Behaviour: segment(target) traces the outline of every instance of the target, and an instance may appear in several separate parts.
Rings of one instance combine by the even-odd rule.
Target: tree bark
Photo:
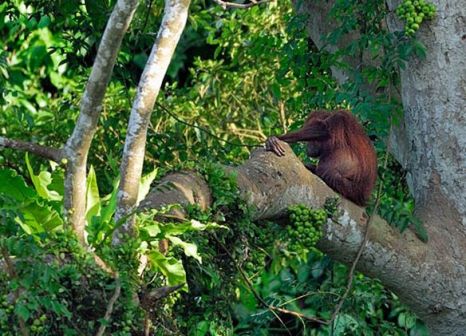
[[[49,160],[59,163],[63,157],[63,151],[60,149],[39,145],[31,142],[27,142],[19,140],[11,139],[4,137],[0,137],[0,148],[9,148],[17,150],[25,151],[36,155]]]
[[[437,15],[435,19],[422,25],[416,36],[426,47],[427,53],[425,59],[411,58],[406,68],[401,71],[401,80],[405,127],[407,131],[405,139],[391,139],[398,145],[394,148],[407,148],[403,151],[397,152],[399,160],[408,172],[408,183],[417,203],[418,212],[426,216],[448,209],[449,217],[455,217],[455,221],[461,220],[466,231],[466,121],[464,114],[466,103],[466,8],[464,2],[450,0],[448,1],[431,1],[437,6]],[[399,30],[400,26],[394,15],[390,15],[388,22],[390,31]],[[395,10],[398,1],[388,1],[390,10]]]
[[[163,20],[153,47],[140,81],[136,97],[131,112],[120,171],[121,175],[117,199],[117,210],[115,216],[115,222],[130,212],[137,204],[138,194],[144,159],[147,130],[153,108],[171,59],[186,24],[190,0],[166,0]],[[119,244],[119,234],[131,231],[132,221],[128,220],[113,236],[113,244]]]
[[[131,21],[139,0],[118,0],[114,8],[103,34],[86,88],[81,101],[79,116],[74,129],[64,148],[64,155],[68,162],[66,173],[64,203],[67,217],[81,241],[85,242],[86,180],[86,171],[87,157],[92,139],[95,133],[102,108],[102,103],[124,35]]]
[[[445,237],[444,232],[429,231],[429,244],[422,243],[409,229],[402,234],[376,215],[369,228],[369,238],[357,267],[358,270],[368,275],[377,277],[428,324],[434,335],[463,335],[466,328],[466,303],[464,299],[466,278],[466,244],[451,246],[449,241],[457,235],[466,242],[464,234],[453,229],[449,236]],[[308,171],[291,150],[287,144],[283,143],[287,154],[282,158],[260,148],[252,153],[251,158],[241,166],[227,169],[237,175],[238,185],[242,195],[254,209],[253,219],[265,219],[283,216],[289,206],[300,203],[315,208],[322,207],[327,198],[339,196],[319,178]],[[328,220],[324,230],[324,238],[319,242],[318,247],[335,259],[345,263],[351,263],[356,255],[364,236],[367,219],[364,209],[347,200],[341,199],[337,221]],[[196,174],[189,171],[166,176],[158,185],[172,185],[171,189],[155,187],[141,204],[142,208],[157,208],[163,205],[177,203],[184,204],[200,202],[204,207],[210,203],[210,195],[208,185]]]
[[[426,59],[411,58],[406,68],[401,71],[401,96],[404,108],[404,121],[395,130],[390,140],[392,151],[408,173],[407,181],[416,202],[416,214],[424,223],[429,235],[429,241],[422,253],[423,263],[414,263],[414,271],[407,277],[403,276],[407,261],[399,260],[397,269],[391,271],[404,281],[405,290],[392,283],[396,279],[383,279],[381,269],[373,268],[369,272],[380,278],[397,292],[428,325],[433,335],[464,335],[466,331],[466,270],[466,196],[466,120],[463,115],[466,104],[466,30],[466,8],[463,2],[454,0],[442,1],[434,0],[437,10],[437,16],[434,20],[423,23],[415,36],[426,46],[427,54]],[[297,11],[308,15],[308,32],[317,47],[323,47],[321,36],[334,30],[335,22],[326,18],[335,1],[304,1]],[[400,0],[387,0],[391,13],[387,19],[389,31],[401,30],[402,26],[393,13]],[[352,80],[343,74],[333,72],[339,81]],[[354,32],[345,37],[343,44],[356,37],[359,32]],[[374,259],[375,263],[385,262],[383,254]],[[360,58],[348,62],[354,64],[367,61]],[[401,239],[395,244],[408,244]]]

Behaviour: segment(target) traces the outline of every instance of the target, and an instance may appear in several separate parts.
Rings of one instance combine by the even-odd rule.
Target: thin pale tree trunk
[[[140,180],[144,159],[147,130],[153,108],[167,70],[176,47],[187,21],[190,0],[167,0],[165,4],[164,15],[160,29],[138,86],[137,95],[132,107],[120,170],[121,176],[117,199],[117,210],[115,216],[116,222],[127,214],[137,205]],[[119,244],[119,233],[131,231],[131,220],[127,220],[125,224],[115,233],[113,240],[115,244]]]
[[[101,112],[104,97],[123,38],[131,21],[138,4],[138,0],[118,0],[115,6],[105,29],[87,85],[81,101],[79,116],[74,129],[64,148],[64,157],[67,161],[64,202],[67,219],[74,229],[81,241],[85,242],[86,178],[86,170],[87,158],[92,139],[95,133]]]

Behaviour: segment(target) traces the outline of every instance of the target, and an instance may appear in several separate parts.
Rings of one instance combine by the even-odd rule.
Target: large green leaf
[[[102,206],[101,213],[101,222],[104,223],[108,223],[111,219],[116,209],[117,201],[117,195],[119,183],[119,180],[117,180],[114,185],[113,191],[108,195],[104,197],[104,200],[108,199],[108,201],[105,206]]]
[[[142,231],[148,232],[147,233],[150,238],[151,237],[156,237],[161,233],[161,229],[159,223],[157,222],[153,223],[155,224],[145,226],[140,229]]]
[[[37,196],[35,190],[27,186],[24,180],[21,176],[17,175],[16,172],[10,169],[0,169],[0,194],[4,194],[11,198],[15,199],[19,202],[24,202],[28,200],[34,200]]]
[[[143,200],[148,193],[150,189],[150,186],[153,181],[157,175],[158,170],[155,168],[154,170],[142,177],[140,182],[137,202],[139,203],[142,199]]]
[[[62,197],[59,193],[53,190],[49,190],[47,187],[51,184],[52,180],[51,174],[47,171],[40,171],[39,175],[35,175],[29,160],[27,152],[25,158],[30,177],[37,192],[42,198],[53,201],[61,201]]]
[[[15,218],[16,222],[21,226],[26,233],[31,234],[36,234],[53,230],[59,228],[61,228],[63,224],[63,220],[58,212],[52,208],[47,206],[42,206],[34,202],[18,209],[22,215]]]
[[[154,250],[148,256],[150,261],[153,266],[157,269],[167,278],[167,282],[169,286],[174,286],[182,284],[186,284],[186,273],[183,266],[182,262],[172,257],[167,257],[158,251]],[[187,285],[183,288],[187,291]]]
[[[190,256],[194,258],[200,262],[198,263],[202,263],[202,259],[200,255],[198,253],[197,247],[195,244],[186,242],[177,237],[170,236],[166,236],[166,238],[172,242],[174,246],[178,246],[182,247],[186,256]]]
[[[89,224],[92,218],[92,217],[100,214],[101,206],[101,202],[97,183],[96,176],[93,166],[91,166],[88,173],[86,189],[86,219]]]

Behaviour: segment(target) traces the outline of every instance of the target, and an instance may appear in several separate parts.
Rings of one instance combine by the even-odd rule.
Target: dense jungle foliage
[[[402,112],[400,102],[386,93],[398,83],[398,71],[409,57],[422,57],[424,50],[416,40],[384,30],[387,11],[382,1],[337,1],[330,18],[340,24],[324,41],[333,45],[345,34],[357,28],[365,33],[336,54],[318,50],[306,36],[306,19],[298,15],[289,0],[273,1],[245,10],[225,9],[208,0],[193,0],[187,27],[171,64],[151,120],[142,190],[168,172],[180,169],[195,169],[205,176],[213,192],[214,204],[208,211],[190,207],[188,220],[176,224],[166,210],[138,214],[138,233],[119,248],[113,248],[109,238],[116,225],[112,220],[120,159],[132,100],[161,19],[163,2],[147,0],[141,2],[124,42],[106,96],[102,118],[90,152],[87,199],[88,240],[95,252],[120,272],[122,290],[109,320],[103,318],[115,288],[115,280],[99,268],[63,223],[63,167],[14,150],[0,150],[0,246],[3,270],[0,274],[0,334],[7,335],[29,334],[34,335],[93,335],[102,324],[110,335],[143,335],[145,328],[155,335],[428,335],[423,323],[400,303],[397,297],[375,280],[356,274],[352,290],[336,319],[329,326],[271,309],[268,305],[328,320],[346,287],[349,268],[333,261],[315,248],[321,223],[332,214],[331,209],[306,209],[298,206],[290,210],[290,217],[276,222],[251,222],[247,205],[239,199],[234,177],[224,172],[218,164],[240,164],[255,146],[261,145],[267,136],[298,128],[313,109],[352,108],[376,145],[380,161],[379,181],[382,185],[380,214],[402,231],[412,224],[426,240],[420,224],[412,215],[413,205],[400,167],[390,157],[384,166],[386,148],[383,141]],[[115,0],[22,1],[8,0],[0,3],[0,135],[60,148],[72,132],[79,109],[79,102],[107,19]],[[351,68],[343,56],[369,53],[377,62],[378,66]],[[332,78],[332,67],[344,69],[356,80],[340,85]],[[144,252],[150,261],[142,277],[137,277],[138,256]],[[170,242],[166,255],[157,248],[162,238]],[[157,300],[145,300],[145,292],[162,293]],[[167,286],[179,286],[173,293],[162,294]],[[293,148],[304,159],[304,149],[298,145]]]

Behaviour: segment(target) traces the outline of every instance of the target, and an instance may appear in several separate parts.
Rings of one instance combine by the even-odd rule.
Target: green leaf
[[[86,194],[86,219],[89,224],[93,216],[99,215],[101,208],[101,204],[98,187],[94,168],[91,166],[87,177]]]
[[[148,256],[150,261],[153,266],[157,269],[167,278],[167,282],[169,286],[174,286],[182,284],[186,284],[186,273],[183,266],[182,262],[172,257],[167,257],[158,251],[153,250]],[[185,285],[184,289],[187,291],[187,286]]]
[[[58,194],[63,195],[64,193],[64,172],[63,170],[59,168],[52,171],[51,175],[52,181],[50,185],[48,185],[48,189],[52,191],[56,191]]]
[[[418,321],[417,321],[415,326],[410,330],[409,336],[428,336],[429,334],[429,332],[427,328],[422,322]]]
[[[117,201],[117,196],[119,183],[118,179],[114,184],[113,192],[105,197],[105,199],[110,198],[105,206],[102,206],[101,213],[101,221],[102,223],[106,223],[110,222],[114,213],[116,209]]]
[[[221,225],[211,222],[204,224],[196,220],[187,221],[182,223],[171,223],[164,225],[162,231],[167,235],[178,235],[182,234],[186,232],[195,231],[202,231],[210,229],[229,229],[225,226]]]
[[[37,205],[36,201],[25,206],[18,209],[22,216],[15,217],[15,220],[22,228],[26,233],[31,234],[36,234],[51,231],[63,226],[63,220],[58,212],[50,207]]]
[[[182,247],[186,256],[190,256],[194,258],[200,262],[198,263],[202,263],[202,259],[197,250],[197,245],[196,245],[192,243],[185,242],[179,238],[177,237],[170,236],[166,236],[167,239],[171,241],[173,245]]]
[[[62,201],[62,196],[58,192],[48,189],[47,186],[51,184],[52,180],[51,175],[48,171],[43,171],[38,174],[40,175],[35,175],[29,160],[27,152],[25,158],[31,180],[37,192],[42,198],[53,201]]]
[[[16,305],[15,309],[15,313],[25,321],[27,321],[31,315],[31,314],[27,307],[23,304],[20,304],[20,303]]]
[[[27,186],[23,178],[17,174],[14,170],[8,169],[0,169],[0,194],[5,194],[19,202],[23,202],[29,200],[33,200],[38,196],[35,190]]]
[[[67,318],[71,318],[72,316],[71,312],[68,309],[65,305],[57,301],[52,300],[51,303],[51,310],[57,314],[60,315],[64,316]]]
[[[416,317],[412,315],[408,315],[406,318],[405,324],[406,322],[406,328],[410,329],[414,327],[416,323]]]
[[[398,315],[398,323],[400,327],[405,327],[406,325],[406,313],[403,312]]]
[[[51,21],[49,16],[45,15],[40,18],[40,20],[38,24],[38,28],[43,28],[47,27],[50,23]]]
[[[150,237],[156,237],[159,233],[160,235],[161,231],[160,227],[158,223],[156,223],[152,225],[145,226],[142,228],[140,229],[146,231]]]
[[[191,334],[191,335],[196,336],[205,336],[209,330],[209,322],[207,321],[202,321],[198,322],[195,329]]]
[[[138,203],[145,198],[145,197],[148,193],[150,189],[150,186],[153,181],[157,175],[158,170],[154,169],[149,173],[142,177],[140,182],[138,196]]]

